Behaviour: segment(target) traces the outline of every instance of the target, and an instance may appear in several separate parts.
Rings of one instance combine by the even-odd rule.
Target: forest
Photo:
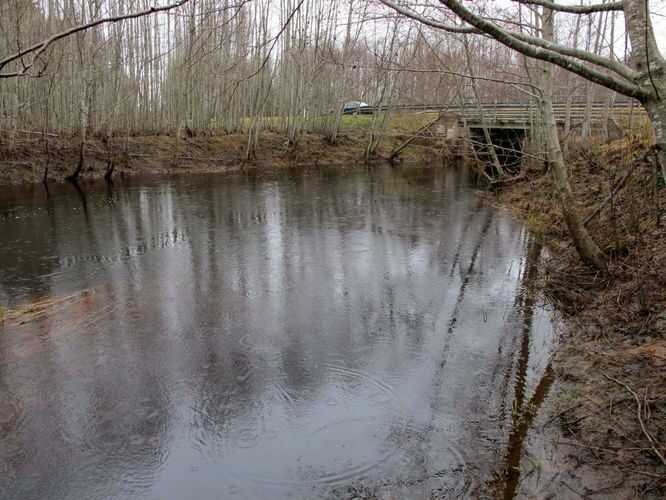
[[[376,2],[358,1],[329,3],[310,0],[298,2],[254,1],[234,3],[215,0],[191,0],[165,5],[153,14],[151,1],[46,1],[10,0],[3,2],[1,23],[2,133],[10,144],[22,130],[59,134],[115,137],[180,133],[205,134],[275,130],[295,141],[303,132],[316,131],[334,140],[339,127],[339,111],[343,102],[354,99],[384,107],[390,116],[391,106],[467,102],[528,102],[534,98],[535,63],[491,38],[437,31],[411,18]],[[557,28],[558,38],[576,50],[590,54],[593,60],[629,61],[629,39],[617,10],[608,9],[585,16],[563,17]],[[623,92],[609,92],[573,73],[557,68],[555,102],[605,102],[611,107]],[[529,3],[521,6],[519,30],[532,37],[541,28]],[[382,119],[374,128],[383,132],[386,120]],[[509,19],[513,11],[497,14]],[[73,27],[91,27],[68,33]],[[621,66],[616,61],[603,66]]]

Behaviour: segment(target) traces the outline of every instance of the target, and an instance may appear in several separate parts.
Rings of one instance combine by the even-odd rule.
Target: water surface
[[[408,167],[361,170],[313,170],[259,174],[197,175],[117,181],[115,185],[62,186],[0,193],[0,304],[24,311],[0,325],[0,498],[215,498],[338,497],[367,491],[400,497],[473,496],[504,471],[514,439],[517,416],[528,403],[546,369],[552,334],[551,315],[540,306],[534,287],[540,249],[517,222],[479,196],[465,170]]]

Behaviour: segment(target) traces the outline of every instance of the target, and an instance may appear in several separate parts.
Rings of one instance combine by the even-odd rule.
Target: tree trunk
[[[541,101],[547,147],[547,155],[554,181],[560,200],[564,218],[576,248],[583,261],[600,269],[605,268],[606,259],[604,254],[595,243],[584,226],[580,215],[576,207],[575,198],[569,181],[560,146],[553,110],[551,97],[544,97]]]
[[[42,181],[45,185],[48,181],[48,175],[50,163],[50,158],[51,160],[49,141],[48,136],[44,135],[46,157],[45,164]]]
[[[540,100],[540,105],[544,128],[548,160],[560,201],[563,215],[576,249],[584,262],[599,269],[604,269],[606,264],[606,258],[604,254],[592,239],[584,224],[576,207],[575,198],[569,182],[560,144],[552,101],[553,83],[553,64],[543,62],[542,67],[542,96]],[[547,40],[553,40],[553,12],[545,9],[544,16],[543,37]]]
[[[70,175],[66,177],[66,180],[72,182],[76,183],[83,169],[85,163],[85,159],[84,152],[85,143],[82,139],[79,146],[79,157],[77,167],[75,171]]]
[[[651,122],[655,136],[656,144],[656,153],[664,180],[666,180],[666,102],[663,97],[662,100],[644,103],[644,106],[647,112]]]
[[[481,126],[489,156],[493,166],[500,178],[504,178],[506,175],[504,170],[501,165],[494,146],[491,137],[484,114],[483,107],[480,95],[478,91],[477,84],[472,66],[473,60],[471,52],[469,48],[468,36],[464,34],[463,43],[465,50],[467,62],[467,69],[471,79],[471,85],[477,106],[477,110],[479,117]]]
[[[663,173],[666,167],[666,63],[659,50],[645,0],[627,0],[624,11],[626,28],[632,45],[631,57],[638,75],[638,84],[650,95],[642,100],[642,104],[649,116],[656,140],[656,151]]]
[[[115,165],[114,161],[110,158],[108,158],[107,161],[107,168],[104,177],[104,179],[108,181],[112,181],[112,179],[113,173],[115,169]]]

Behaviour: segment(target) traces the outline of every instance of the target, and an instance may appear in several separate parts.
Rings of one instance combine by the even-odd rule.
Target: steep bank
[[[222,171],[243,168],[274,168],[300,166],[326,166],[385,162],[393,149],[411,134],[393,133],[382,142],[376,154],[366,160],[367,130],[349,130],[341,133],[334,145],[328,144],[321,134],[304,134],[296,145],[290,143],[283,134],[263,132],[252,160],[244,160],[248,136],[240,133],[199,137],[148,136],[114,138],[107,142],[100,139],[87,139],[85,147],[85,165],[81,175],[82,180],[104,177],[110,160],[115,166],[113,175],[134,175],[148,173],[166,173],[208,171]],[[78,145],[75,139],[55,137],[50,138],[47,151],[46,142],[37,134],[23,136],[10,148],[7,143],[0,142],[0,185],[33,183],[42,181],[46,164],[48,163],[48,181],[62,181],[76,169],[79,155]],[[433,148],[440,148],[431,140],[419,140],[415,146],[405,149],[400,156],[401,161],[410,162],[433,161]]]
[[[525,182],[507,187],[499,196],[501,202],[526,223],[552,249],[541,277],[544,290],[567,319],[560,344],[551,363],[555,377],[545,401],[536,415],[525,440],[519,474],[513,473],[518,483],[512,486],[519,496],[542,498],[548,496],[577,498],[591,496],[663,498],[666,493],[666,283],[666,223],[662,213],[666,203],[666,190],[663,179],[648,155],[646,142],[634,138],[575,153],[570,162],[573,185],[583,217],[590,217],[588,226],[593,237],[612,258],[608,272],[597,272],[583,266],[570,243],[550,175],[533,171]]]

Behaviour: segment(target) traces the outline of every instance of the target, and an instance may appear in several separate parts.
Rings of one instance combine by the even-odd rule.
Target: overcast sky
[[[650,9],[653,13],[652,18],[656,37],[660,47],[662,55],[666,56],[666,0],[652,0],[650,3]]]

